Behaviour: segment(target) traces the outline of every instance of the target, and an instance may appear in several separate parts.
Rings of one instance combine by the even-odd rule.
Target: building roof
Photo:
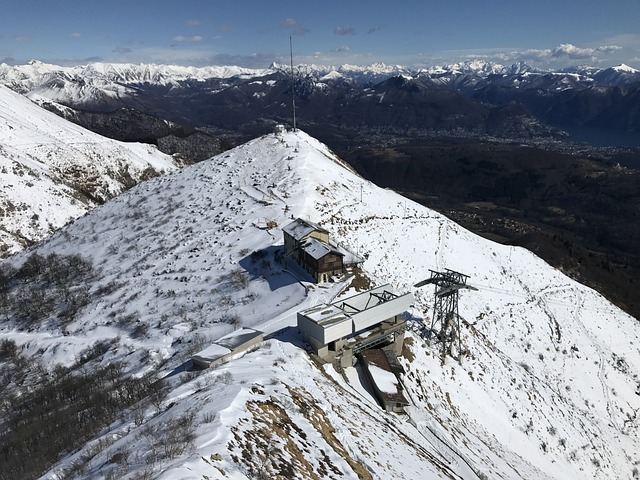
[[[321,227],[307,220],[297,218],[285,226],[282,230],[296,240],[299,241],[303,239],[312,232],[317,231],[328,234],[329,232]]]
[[[391,366],[385,353],[382,349],[370,349],[362,352],[361,355],[365,365],[368,370],[376,388],[385,402],[394,403],[399,403],[405,405],[409,405],[409,403],[402,393],[399,381]]]
[[[318,339],[323,338],[321,332],[331,328],[335,322],[350,321],[351,328],[349,333],[345,336],[361,332],[379,323],[392,318],[409,309],[414,300],[412,293],[400,294],[394,291],[390,284],[386,284],[368,291],[359,293],[350,297],[339,300],[331,304],[320,305],[298,312],[298,316],[306,318],[309,323],[299,323],[304,332]],[[322,330],[308,329],[312,324],[317,325]]]
[[[358,293],[350,297],[341,299],[334,304],[339,305],[344,309],[350,311],[353,313],[367,310],[387,301],[401,297],[402,295],[396,292],[390,284],[384,284],[384,285],[371,289],[367,291]]]
[[[214,343],[210,345],[206,348],[193,356],[193,359],[200,363],[204,363],[209,364],[231,353],[230,349]]]
[[[215,363],[220,363],[230,356],[239,352],[248,347],[252,341],[258,342],[262,340],[263,332],[248,328],[244,328],[235,331],[219,339],[215,342],[193,356],[192,361],[197,365],[207,368]]]
[[[334,305],[321,304],[321,305],[312,307],[301,312],[300,313],[317,324],[324,327],[349,319],[349,316],[340,308]]]
[[[263,335],[263,332],[252,329],[246,328],[242,328],[231,333],[223,337],[216,341],[216,345],[217,344],[230,350],[234,350],[240,346],[254,339]]]
[[[336,243],[330,240],[330,246],[343,255],[343,263],[346,265],[351,265],[364,263],[365,259],[342,245]]]
[[[336,249],[332,248],[331,246],[317,239],[313,238],[309,238],[302,247],[304,252],[305,252],[309,255],[316,260],[323,258],[326,254],[332,253],[339,256],[343,256],[344,254]]]

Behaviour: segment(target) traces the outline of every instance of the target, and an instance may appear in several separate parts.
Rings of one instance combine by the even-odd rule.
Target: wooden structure
[[[292,258],[319,283],[326,282],[334,275],[341,275],[344,271],[344,264],[343,260],[345,255],[338,247],[330,244],[328,231],[309,221],[297,218],[283,228],[285,259]]]

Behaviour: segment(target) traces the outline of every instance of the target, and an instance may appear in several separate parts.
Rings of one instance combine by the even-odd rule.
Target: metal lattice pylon
[[[431,333],[441,344],[442,360],[448,355],[454,356],[453,349],[457,347],[457,357],[462,353],[460,329],[460,319],[458,307],[459,290],[463,288],[477,290],[476,288],[466,284],[469,276],[446,268],[444,272],[437,272],[430,269],[431,277],[418,283],[414,287],[421,287],[428,284],[435,284],[434,305],[434,311],[431,326]]]

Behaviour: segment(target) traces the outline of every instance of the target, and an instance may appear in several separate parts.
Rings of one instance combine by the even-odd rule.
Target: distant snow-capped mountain
[[[572,128],[592,127],[630,133],[640,130],[640,118],[634,106],[640,89],[640,73],[626,66],[603,70],[584,67],[570,70],[542,71],[522,63],[506,66],[477,60],[427,68],[413,68],[375,64],[364,67],[351,65],[332,67],[313,65],[298,65],[294,69],[298,119],[302,125],[311,126],[322,124],[326,128],[351,131],[353,136],[379,137],[380,132],[393,135],[496,137],[531,141],[564,138]],[[53,102],[89,111],[112,112],[121,108],[133,109],[181,124],[209,128],[246,138],[265,133],[276,123],[290,123],[291,74],[289,65],[273,64],[269,68],[256,70],[233,67],[211,67],[197,68],[155,65],[112,64],[100,63],[76,67],[59,67],[33,62],[28,65],[16,66],[0,65],[0,82],[38,102]],[[374,107],[368,89],[399,85],[388,81],[395,77],[416,80],[415,84],[436,86],[431,97],[436,99],[435,105],[397,94],[394,87],[386,96],[397,101]],[[501,125],[493,125],[491,109],[500,108]],[[486,111],[471,125],[467,116],[478,109]],[[521,105],[518,109],[504,109],[514,104]]]
[[[21,93],[36,97],[41,96],[53,101],[78,105],[105,102],[110,99],[136,95],[136,87],[141,85],[178,86],[188,82],[204,82],[214,79],[223,79],[263,77],[277,71],[289,74],[290,66],[276,63],[265,69],[253,69],[231,66],[187,67],[170,65],[93,63],[81,66],[65,67],[33,61],[25,65],[10,66],[0,63],[0,82]],[[379,63],[363,66],[345,64],[337,67],[317,65],[296,65],[295,70],[297,75],[310,75],[325,81],[341,78],[360,83],[376,83],[394,76],[427,76],[431,78],[439,78],[446,76],[486,77],[490,75],[521,75],[525,73],[553,73],[535,69],[523,63],[507,66],[479,60],[474,60],[447,65],[417,68]],[[640,71],[624,65],[607,69],[596,69],[584,67],[574,71],[603,83],[626,83],[639,80]]]
[[[440,479],[524,479],[633,478],[640,458],[638,375],[640,371],[640,324],[594,291],[575,282],[523,249],[495,244],[465,230],[446,217],[359,178],[323,144],[300,131],[267,135],[198,164],[141,184],[87,214],[28,253],[19,254],[9,261],[18,268],[36,252],[43,258],[79,254],[98,269],[85,282],[87,303],[70,319],[58,319],[56,307],[40,321],[25,324],[17,298],[24,282],[5,280],[3,302],[16,306],[6,310],[0,331],[5,356],[12,341],[18,354],[47,366],[80,364],[82,374],[106,365],[121,365],[108,381],[119,374],[156,380],[165,395],[132,399],[130,405],[76,447],[54,456],[43,475],[58,478],[79,472],[85,478],[125,477],[202,479],[295,478]],[[407,314],[410,324],[431,323],[434,291],[413,286],[432,270],[447,268],[466,273],[477,290],[460,293],[461,338],[465,352],[461,362],[440,357],[438,344],[409,330],[400,377],[410,405],[405,416],[387,413],[379,407],[355,366],[340,370],[312,359],[296,326],[296,311],[348,296],[364,284],[391,284],[397,291],[414,293],[415,303]],[[291,264],[283,271],[281,228],[296,217],[308,219],[327,229],[335,240],[364,256],[363,276],[317,285]],[[192,354],[241,326],[264,331],[268,339],[251,351],[215,369],[189,373],[183,369]],[[4,392],[29,394],[9,375]],[[40,296],[57,292],[50,285]]]
[[[592,74],[592,78],[597,81],[604,84],[621,85],[625,85],[636,82],[640,82],[640,70],[635,69],[624,64],[622,64],[617,66],[596,71]]]
[[[39,107],[23,96],[0,86],[0,199],[0,256],[3,257],[16,252],[44,238],[97,205],[103,203],[143,180],[178,169],[179,165],[175,159],[158,151],[155,147],[149,145],[118,142],[95,134]]]

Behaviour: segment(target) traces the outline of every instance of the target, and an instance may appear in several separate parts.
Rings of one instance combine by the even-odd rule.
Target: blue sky
[[[640,0],[541,0],[524,2],[516,0],[369,1],[327,0],[320,2],[280,0],[265,1],[173,0],[111,0],[3,0],[0,18],[0,62],[24,63],[32,59],[65,65],[82,64],[94,61],[146,63],[165,63],[194,66],[231,64],[252,67],[266,67],[274,61],[289,62],[289,36],[293,36],[295,63],[312,63],[328,65],[385,63],[412,66],[431,66],[478,58],[505,64],[521,61],[540,67],[557,67],[585,64],[604,67],[624,63],[640,69]]]

